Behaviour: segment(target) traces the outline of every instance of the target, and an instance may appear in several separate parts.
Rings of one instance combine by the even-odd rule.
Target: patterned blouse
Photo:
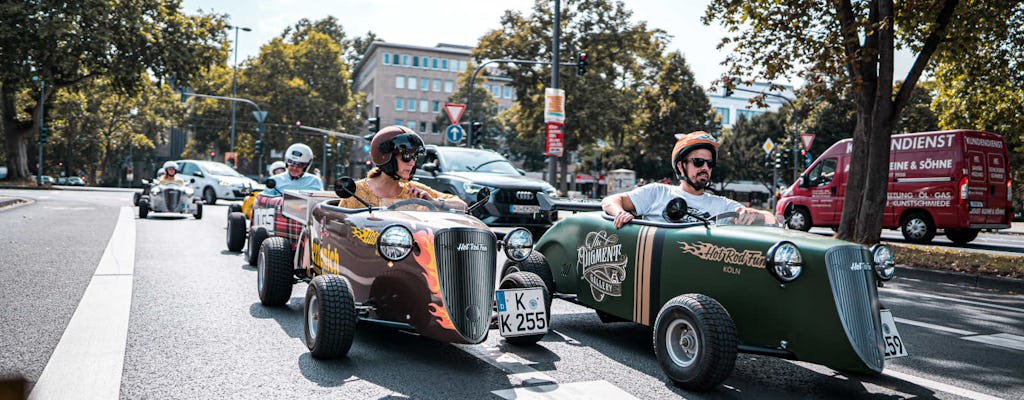
[[[402,199],[410,199],[415,197],[410,190],[412,186],[429,193],[435,199],[442,199],[446,200],[456,198],[456,196],[439,192],[419,182],[407,181],[398,181],[402,191],[393,198]],[[372,192],[366,182],[366,178],[356,182],[356,190],[355,195],[364,200],[372,206],[379,206],[382,199]],[[338,206],[342,208],[365,208],[362,204],[353,197],[340,200]]]

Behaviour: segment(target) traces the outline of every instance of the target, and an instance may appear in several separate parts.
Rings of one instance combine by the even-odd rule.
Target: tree
[[[188,83],[215,61],[225,59],[224,33],[225,23],[222,16],[212,15],[187,16],[180,12],[180,2],[155,0],[121,1],[80,0],[45,2],[5,2],[0,8],[0,70],[0,111],[6,147],[7,164],[12,180],[29,175],[26,141],[39,131],[40,110],[38,85],[31,81],[32,76],[39,76],[47,84],[41,96],[44,104],[56,93],[101,77],[106,78],[112,92],[123,94],[131,93],[150,82],[138,80],[139,74],[148,73],[158,80],[174,76],[180,83]],[[33,93],[28,103],[19,101],[18,93],[26,90]],[[52,106],[45,109],[54,116]]]
[[[473,123],[479,123],[483,129],[479,132],[473,132],[473,147],[495,148],[500,138],[497,130],[498,101],[485,86],[488,81],[484,71],[479,74],[474,81],[472,104],[467,104],[467,112],[462,116],[463,127],[468,135]],[[474,63],[470,62],[466,70],[459,73],[457,89],[448,98],[448,103],[465,103],[469,97],[469,80],[477,67]],[[442,109],[435,118],[435,124],[440,127],[446,127],[451,123],[446,112]],[[467,144],[468,138],[461,143]]]
[[[720,189],[727,187],[728,183],[740,180],[746,180],[760,182],[770,191],[775,189],[772,180],[776,152],[786,152],[780,145],[789,137],[785,128],[785,117],[775,112],[767,112],[755,116],[749,120],[744,116],[739,117],[731,130],[723,133],[720,141],[718,166],[716,167],[712,176],[715,181],[722,182]],[[771,139],[776,144],[776,148],[770,157],[767,157],[762,147],[767,139]]]
[[[713,0],[703,17],[706,24],[718,21],[737,34],[723,39],[720,48],[731,47],[735,49],[725,60],[731,76],[774,81],[795,75],[809,82],[812,89],[819,82],[829,82],[833,90],[849,90],[855,100],[857,116],[853,137],[852,158],[864,161],[851,164],[838,238],[863,243],[876,243],[879,239],[887,187],[890,137],[901,111],[906,107],[922,73],[928,69],[933,58],[956,64],[958,59],[978,59],[962,55],[972,53],[974,48],[961,46],[978,44],[987,36],[1008,29],[1003,18],[993,17],[1009,15],[1021,6],[1014,1],[934,0],[896,3],[892,0],[847,0],[813,3],[795,0],[762,0],[739,2],[728,0]],[[896,45],[917,52],[917,57],[898,90],[895,86],[893,61]]]

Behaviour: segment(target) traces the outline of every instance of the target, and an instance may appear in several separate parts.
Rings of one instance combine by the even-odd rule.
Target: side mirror
[[[264,181],[264,185],[269,189],[274,189],[276,186],[276,181],[273,179],[269,178]]]
[[[144,185],[148,185],[150,182],[149,180],[145,179],[141,179],[141,181]]]
[[[516,168],[516,170],[521,176],[525,176],[526,174],[525,170],[518,168]]]
[[[801,176],[798,180],[798,186],[801,187],[805,188],[810,187],[809,177],[805,176]]]
[[[473,204],[468,206],[466,212],[469,213],[485,204],[489,201],[491,195],[491,191],[488,187],[484,187],[478,191],[476,195],[476,199]]]
[[[344,199],[354,196],[356,189],[356,183],[352,178],[348,177],[341,177],[335,181],[334,186],[335,194]]]
[[[436,163],[432,162],[430,163],[424,163],[421,167],[423,171],[428,172],[432,175],[435,176],[440,172],[440,169]]]
[[[663,214],[669,222],[681,222],[688,213],[688,206],[685,200],[681,198],[673,198],[668,204]]]

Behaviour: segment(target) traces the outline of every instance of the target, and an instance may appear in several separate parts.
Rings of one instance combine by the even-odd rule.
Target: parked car
[[[139,195],[137,203],[139,218],[145,219],[152,212],[188,214],[193,215],[195,219],[201,219],[203,214],[203,205],[200,199],[194,196],[194,190],[182,182],[153,182],[143,179],[143,185],[150,185],[147,193]]]
[[[60,177],[56,178],[56,185],[68,185],[68,181],[66,177]]]
[[[483,188],[488,188],[492,196],[486,206],[474,212],[475,216],[489,226],[518,227],[526,227],[537,233],[543,232],[557,217],[556,213],[542,211],[538,205],[537,194],[544,193],[550,196],[556,196],[556,189],[546,182],[528,177],[505,158],[496,152],[488,150],[428,145],[425,149],[425,154],[418,162],[418,167],[413,179],[442,192],[457,195],[468,204],[474,201],[477,194]]]
[[[305,297],[304,338],[313,358],[343,357],[350,348],[358,321],[413,331],[423,336],[443,342],[475,344],[487,339],[494,302],[501,318],[522,318],[520,323],[505,323],[500,332],[511,344],[534,344],[547,333],[549,304],[543,282],[533,273],[514,273],[504,278],[495,292],[497,274],[496,253],[501,247],[510,259],[521,260],[529,256],[533,238],[526,229],[512,230],[500,243],[489,228],[473,216],[421,199],[383,199],[380,204],[357,209],[338,208],[338,196],[352,197],[356,185],[351,179],[343,178],[336,183],[336,192],[285,191],[283,212],[287,218],[301,222],[304,228],[294,251],[285,238],[271,237],[262,242],[257,269],[257,287],[261,303],[266,306],[282,306],[290,300],[293,283],[301,281],[309,283]],[[504,301],[514,296],[518,301]]]
[[[215,204],[218,199],[237,200],[244,198],[247,194],[247,189],[257,185],[257,182],[242,175],[228,165],[220,162],[197,160],[178,160],[177,164],[182,178],[189,182],[191,187],[199,194],[206,204]]]
[[[714,388],[731,374],[738,351],[804,361],[840,370],[872,374],[881,373],[887,359],[908,355],[891,313],[879,301],[877,287],[894,276],[895,264],[891,250],[882,244],[870,248],[857,244],[768,224],[760,226],[733,225],[734,212],[693,223],[635,220],[616,230],[613,218],[600,211],[572,214],[557,222],[538,240],[534,253],[522,262],[509,262],[504,271],[534,271],[558,297],[595,309],[603,322],[629,321],[653,327],[653,350],[665,374],[675,385],[696,391]],[[597,201],[552,200],[542,195],[542,208],[566,211],[600,210]],[[665,210],[667,221],[682,221],[688,210],[684,199],[674,199]]]
[[[80,177],[76,176],[72,176],[67,179],[68,185],[75,186],[85,186],[85,181]]]

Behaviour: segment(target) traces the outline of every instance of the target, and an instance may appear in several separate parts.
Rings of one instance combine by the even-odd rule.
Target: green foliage
[[[725,131],[720,139],[719,158],[718,166],[713,173],[713,180],[727,184],[734,181],[745,180],[760,182],[771,190],[772,186],[771,181],[776,152],[790,152],[782,146],[788,146],[791,141],[786,131],[784,118],[780,113],[767,112],[748,119],[742,116],[736,121],[731,130]],[[770,159],[766,157],[765,153],[762,147],[765,141],[770,138],[775,143],[776,147]],[[783,166],[780,171],[779,177],[787,176],[790,169]]]

